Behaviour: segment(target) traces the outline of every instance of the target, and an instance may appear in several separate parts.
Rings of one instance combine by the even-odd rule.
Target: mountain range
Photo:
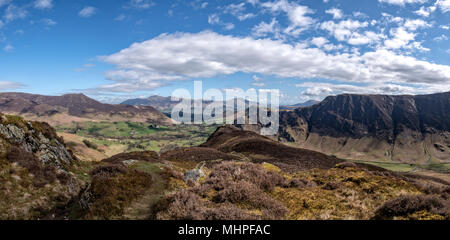
[[[450,92],[427,95],[403,95],[399,96],[381,95],[354,95],[346,94],[328,97],[320,103],[314,102],[305,103],[294,109],[280,112],[280,127],[276,140],[303,148],[318,151],[345,159],[390,162],[400,162],[424,164],[443,163],[448,163],[450,159]],[[53,125],[60,125],[66,123],[96,120],[148,122],[164,125],[173,124],[172,120],[157,110],[166,111],[180,102],[172,100],[168,97],[153,96],[146,99],[132,99],[118,105],[101,103],[82,94],[69,94],[61,96],[49,96],[21,93],[0,93],[0,112],[11,114],[20,115],[32,120],[46,121]],[[258,130],[253,126],[241,126],[247,130]],[[203,101],[204,106],[213,101]]]
[[[165,97],[154,95],[147,98],[142,98],[130,99],[123,102],[121,104],[137,106],[151,106],[163,112],[167,113],[171,112],[171,109],[182,101],[182,99],[176,101],[172,101],[171,97]],[[286,105],[280,106],[280,109],[285,110],[293,110],[300,107],[308,107],[316,104],[320,101],[310,100],[309,101],[292,105]],[[205,106],[210,104],[214,101],[202,101],[204,107]],[[246,104],[249,104],[249,101],[246,101]]]
[[[22,93],[0,93],[0,112],[4,113],[24,116],[30,119],[35,119],[48,122],[54,124],[58,124],[76,121],[88,121],[97,120],[120,121],[150,122],[158,124],[172,124],[172,122],[168,117],[161,113],[156,109],[150,106],[140,106],[105,104],[97,101],[82,94],[68,94],[60,96],[50,96]]]

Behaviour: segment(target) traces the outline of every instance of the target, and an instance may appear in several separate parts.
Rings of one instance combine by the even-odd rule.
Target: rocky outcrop
[[[12,124],[4,125],[0,124],[0,134],[7,140],[12,144],[16,145],[28,152],[36,154],[39,160],[44,164],[50,164],[57,167],[61,169],[63,168],[64,164],[69,164],[73,161],[74,157],[69,153],[63,144],[60,139],[49,139],[44,136],[41,132],[37,132],[33,127],[32,123],[27,122],[28,128],[22,129]]]
[[[319,151],[345,158],[354,159],[395,161],[423,163],[430,162],[450,162],[450,92],[429,95],[409,96],[365,95],[343,95],[328,97],[323,102],[307,108],[299,108],[292,112],[280,112],[280,129],[278,137],[281,141],[294,142],[300,147]]]
[[[71,152],[67,150],[63,139],[57,136],[55,130],[45,123],[26,121],[19,117],[0,114],[0,196],[0,219],[37,219],[49,213],[54,208],[69,201],[78,194],[84,184],[72,173],[72,169],[77,160]]]

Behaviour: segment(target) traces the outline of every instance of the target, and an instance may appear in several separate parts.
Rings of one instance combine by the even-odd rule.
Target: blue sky
[[[105,102],[116,102],[133,97],[143,97],[155,94],[168,96],[177,88],[192,89],[194,80],[203,80],[204,88],[230,89],[234,88],[281,89],[281,103],[296,103],[314,99],[319,100],[328,95],[345,93],[394,94],[417,94],[450,91],[450,0],[306,0],[300,1],[278,0],[246,0],[236,1],[176,0],[172,1],[142,0],[0,0],[0,91],[17,91],[53,95],[81,92]]]

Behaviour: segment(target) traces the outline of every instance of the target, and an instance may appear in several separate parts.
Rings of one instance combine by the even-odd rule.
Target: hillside
[[[441,180],[417,175],[401,174],[362,164],[354,164],[311,151],[287,147],[252,132],[242,131],[234,127],[221,127],[200,147],[181,148],[158,154],[154,152],[135,152],[117,155],[102,161],[90,174],[92,182],[72,203],[66,206],[64,216],[73,219],[97,219],[222,220],[276,219],[285,220],[322,219],[450,219],[450,207],[447,200],[449,196],[449,183]]]
[[[149,106],[137,106],[123,105],[103,104],[82,94],[68,94],[60,96],[47,96],[23,93],[0,93],[0,111],[6,113],[20,115],[32,119],[45,121],[51,123],[52,125],[68,123],[75,121],[79,122],[84,121],[100,120],[119,121],[151,122],[157,124],[168,125],[173,124],[171,120],[154,108]]]
[[[394,161],[410,163],[425,163],[432,164],[450,162],[450,92],[437,94],[413,96],[361,95],[343,95],[327,97],[323,102],[310,107],[297,109],[293,112],[280,112],[280,125],[279,140],[295,143],[296,146],[335,155],[341,158],[360,160],[383,161]]]
[[[72,171],[76,169],[77,159],[66,148],[63,139],[58,137],[53,129],[46,123],[26,121],[19,117],[0,114],[0,219],[35,219],[43,217],[56,208],[66,204],[79,193],[84,184]]]

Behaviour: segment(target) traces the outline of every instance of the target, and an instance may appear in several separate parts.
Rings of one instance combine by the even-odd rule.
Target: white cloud
[[[360,45],[373,44],[377,43],[387,37],[382,34],[371,31],[357,32],[361,29],[368,28],[368,22],[362,22],[355,20],[344,20],[337,23],[330,21],[324,22],[320,25],[320,29],[328,31],[332,35],[339,41],[344,41],[352,45]]]
[[[384,44],[386,48],[391,49],[416,49],[422,51],[429,51],[429,49],[422,46],[420,42],[415,41],[417,34],[413,32],[421,28],[428,28],[432,25],[420,19],[410,20],[412,19],[407,19],[401,26],[397,28],[393,28],[389,31],[392,38],[385,40]],[[400,21],[400,23],[404,21]]]
[[[428,7],[422,6],[421,7],[419,10],[415,11],[415,13],[421,16],[425,17],[429,17],[431,14],[431,13],[435,12],[438,7],[442,12],[444,12],[445,13],[450,11],[450,0],[436,0],[436,1],[433,5]]]
[[[4,5],[8,4],[13,0],[0,0],[0,7],[4,6]]]
[[[22,19],[24,18],[28,15],[28,11],[23,7],[17,7],[17,6],[13,4],[9,4],[5,11],[4,16],[3,16],[7,23],[8,22],[18,19]]]
[[[405,4],[409,4],[424,3],[428,1],[429,0],[377,0],[382,3],[386,3],[396,5],[405,6]]]
[[[116,83],[106,86],[101,86],[105,89],[120,91],[131,91],[135,89],[149,89],[159,87],[169,82],[192,78],[207,78],[222,75],[228,75],[240,72],[304,79],[325,79],[348,82],[371,83],[382,83],[437,84],[450,86],[450,66],[435,64],[402,55],[386,50],[379,50],[362,54],[354,53],[328,54],[318,48],[307,48],[304,44],[290,45],[277,40],[245,38],[221,35],[213,32],[202,32],[195,34],[184,33],[172,34],[164,34],[148,41],[137,43],[117,53],[101,58],[106,62],[116,66],[116,70],[108,72],[107,78]]]
[[[338,84],[311,82],[304,82],[306,83],[296,84],[296,87],[301,88],[307,88],[301,94],[310,97],[317,97],[321,98],[329,95],[346,93],[353,94],[387,94],[391,95],[408,94],[412,94],[417,93],[417,89],[412,87],[395,84],[386,83],[380,84],[368,84],[363,86],[359,85],[342,84]]]
[[[362,33],[354,32],[352,35],[348,40],[347,42],[352,45],[361,45],[372,44],[380,42],[381,40],[386,38],[386,36],[382,34],[380,34],[370,31],[365,31],[365,32],[361,34]]]
[[[234,29],[235,25],[232,23],[224,23],[224,29],[226,30],[230,30]]]
[[[246,2],[252,5],[252,6],[256,6],[255,5],[260,3],[259,0],[247,0]]]
[[[200,0],[192,0],[190,3],[190,4],[195,10],[204,9],[208,6],[208,2]]]
[[[385,41],[385,46],[389,49],[396,49],[403,48],[407,47],[409,43],[415,39],[416,34],[408,32],[405,28],[401,27],[395,29],[391,29],[390,33],[393,38]]]
[[[36,0],[34,3],[34,7],[40,9],[49,9],[53,8],[53,0]]]
[[[220,18],[218,14],[212,14],[208,16],[208,23],[212,25],[221,25],[226,30],[231,30],[235,27],[233,23],[223,23]]]
[[[419,19],[415,19],[415,20],[408,19],[405,23],[404,26],[408,29],[414,31],[415,31],[420,28],[424,28],[431,27],[431,24],[429,24],[423,20]]]
[[[424,17],[429,17],[431,13],[433,13],[436,9],[437,8],[435,5],[433,6],[428,7],[422,6],[421,7],[419,10],[415,11],[416,14]]]
[[[219,24],[220,22],[220,16],[219,18],[218,14],[212,14],[208,16],[208,23],[212,25]]]
[[[52,26],[57,25],[57,21],[56,23],[54,20],[47,18],[42,19],[40,20],[45,24],[49,26]]]
[[[11,45],[9,44],[7,45],[2,49],[6,52],[10,52],[14,51],[15,48]]]
[[[2,20],[0,20],[0,30],[4,25],[4,24]]]
[[[130,0],[130,1],[128,5],[133,8],[142,9],[147,9],[155,5],[152,1],[148,0]]]
[[[441,11],[445,13],[450,11],[450,0],[438,0],[436,3],[436,4],[441,10]]]
[[[326,38],[322,37],[315,37],[317,38],[313,38],[311,41],[312,44],[320,48],[321,47],[328,43],[329,42]]]
[[[81,17],[88,18],[94,15],[97,11],[98,10],[94,7],[90,6],[88,6],[84,7],[79,13],[80,18]]]
[[[252,85],[258,87],[262,87],[266,86],[266,84],[264,80],[264,79],[261,78],[255,75],[253,75],[252,79],[253,77],[253,80]]]
[[[116,18],[113,19],[116,21],[122,21],[127,17],[123,14],[118,15]]]
[[[333,19],[341,19],[343,17],[343,13],[342,10],[335,8],[333,8],[325,11],[327,12],[325,13],[333,15]]]
[[[226,14],[230,14],[234,16],[240,20],[241,21],[243,21],[247,19],[255,17],[256,15],[252,13],[245,13],[246,9],[245,6],[245,2],[243,2],[239,4],[231,4],[225,7],[224,9],[224,13]]]
[[[353,16],[359,18],[369,18],[367,17],[369,16],[364,13],[357,11],[355,12],[353,12]]]
[[[292,3],[286,0],[277,0],[273,2],[267,2],[261,3],[261,6],[266,9],[273,13],[277,13],[282,12],[286,13],[290,23],[288,27],[284,29],[284,33],[289,35],[298,36],[302,32],[310,28],[316,22],[311,16],[306,16],[315,12],[307,6],[298,5],[297,3]]]
[[[6,81],[0,81],[0,90],[6,90],[17,89],[23,87],[23,85],[19,83]]]
[[[437,41],[439,42],[440,41],[448,40],[448,37],[446,35],[442,34],[441,36],[437,37],[436,37],[432,40]]]
[[[270,23],[262,22],[252,28],[252,34],[257,37],[264,37],[269,35],[270,34],[274,35],[275,38],[280,38],[280,32],[281,30],[278,25],[279,25],[277,20],[274,17]]]

